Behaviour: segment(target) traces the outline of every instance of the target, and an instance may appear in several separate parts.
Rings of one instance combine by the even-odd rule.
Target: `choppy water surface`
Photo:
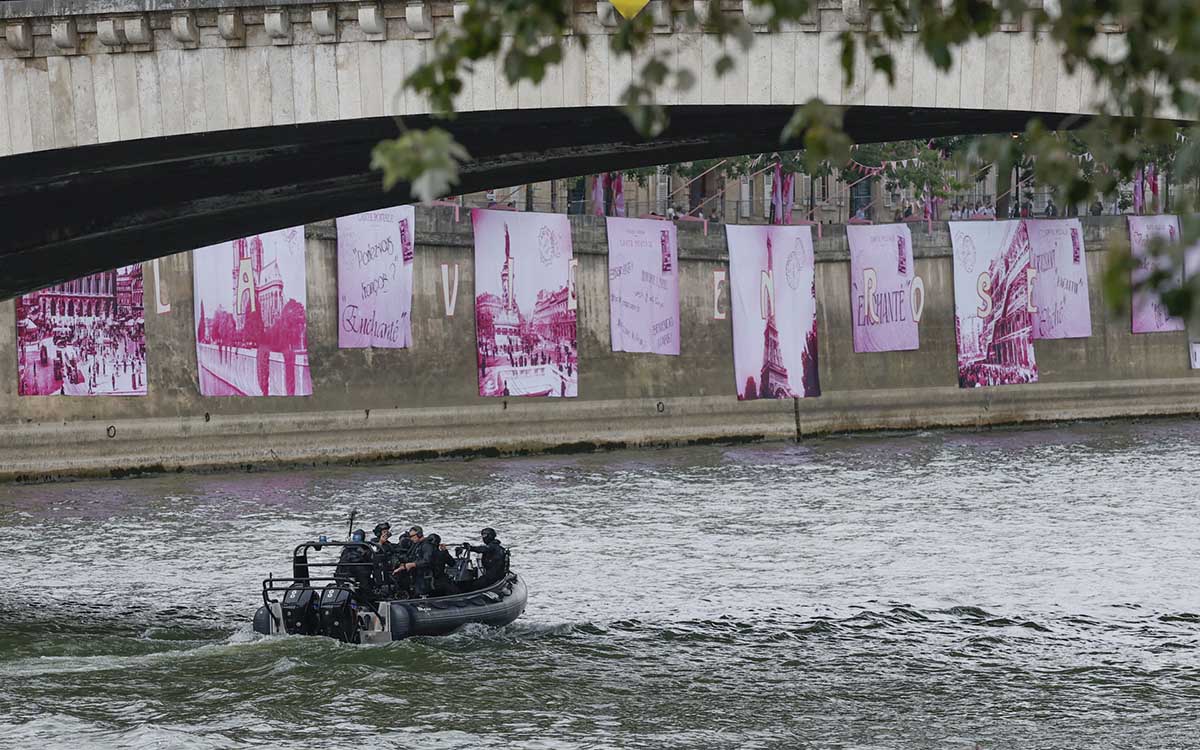
[[[739,446],[269,473],[187,476],[0,488],[0,737],[2,746],[239,748],[253,746],[457,748],[745,747],[1156,748],[1200,746],[1200,504],[1196,496],[1200,425],[1183,420],[1032,429],[835,438],[794,445]],[[527,612],[515,625],[376,647],[352,647],[321,639],[260,638],[248,626],[266,571],[284,574],[291,545],[320,533],[343,534],[351,506],[372,522],[419,523],[455,542],[486,523],[497,527],[532,589]]]

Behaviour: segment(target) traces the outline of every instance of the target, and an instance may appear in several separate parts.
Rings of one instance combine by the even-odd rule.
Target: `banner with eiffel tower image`
[[[817,332],[813,243],[810,226],[745,226],[726,225],[730,269],[735,379],[739,399],[811,397],[820,395],[817,361]]]

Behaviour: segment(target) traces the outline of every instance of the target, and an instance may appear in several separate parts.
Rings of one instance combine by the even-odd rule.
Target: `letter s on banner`
[[[981,301],[980,305],[977,309],[979,317],[986,317],[991,314],[993,307],[993,301],[990,292],[991,283],[989,274],[986,272],[982,272],[977,279],[977,292]]]
[[[448,264],[441,264],[441,272],[443,288],[443,295],[446,317],[453,317],[455,313],[456,304],[459,281],[459,265],[454,263],[454,273],[453,286],[451,287],[449,280],[449,269]]]
[[[726,312],[720,309],[721,287],[725,283],[728,273],[724,270],[715,270],[713,273],[713,320],[722,320],[726,319]]]

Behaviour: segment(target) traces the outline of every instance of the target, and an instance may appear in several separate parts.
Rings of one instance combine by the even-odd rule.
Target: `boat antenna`
[[[354,522],[356,517],[358,513],[357,509],[352,509],[350,516],[349,522],[348,539],[352,536],[354,528]]]

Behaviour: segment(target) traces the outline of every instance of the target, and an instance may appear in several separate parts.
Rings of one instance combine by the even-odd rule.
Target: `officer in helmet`
[[[481,530],[482,545],[473,545],[468,542],[464,546],[468,547],[470,551],[481,554],[485,583],[490,584],[499,581],[505,574],[505,560],[506,552],[497,537],[496,532],[493,528],[488,527]]]

